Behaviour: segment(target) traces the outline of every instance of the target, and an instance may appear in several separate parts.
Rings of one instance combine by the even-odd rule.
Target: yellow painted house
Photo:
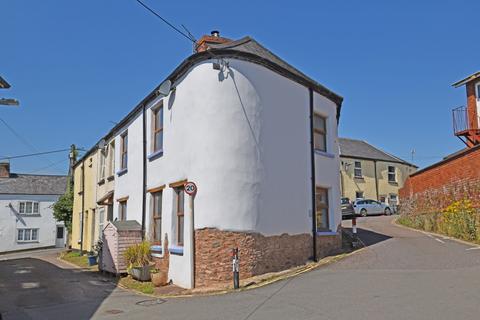
[[[341,165],[341,177],[342,197],[346,197],[352,200],[359,198],[372,199],[389,204],[393,209],[401,201],[398,197],[399,189],[403,187],[405,181],[410,174],[416,171],[418,167],[399,158],[385,152],[375,147],[364,141],[344,138],[339,138]]]
[[[74,179],[74,197],[72,227],[72,248],[77,250],[88,251],[92,250],[96,242],[101,238],[102,231],[108,220],[112,222],[113,214],[113,201],[115,177],[115,142],[112,136],[109,141],[102,139],[101,145],[97,144],[80,159],[78,160],[73,169]]]
[[[96,210],[96,189],[95,185],[97,181],[97,156],[98,150],[92,149],[75,164],[73,169],[74,179],[74,198],[72,224],[72,248],[77,250],[88,251],[92,250],[96,240],[94,236],[95,232]]]

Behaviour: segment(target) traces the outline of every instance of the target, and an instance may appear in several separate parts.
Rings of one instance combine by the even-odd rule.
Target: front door
[[[58,225],[56,227],[56,241],[55,246],[59,248],[64,248],[65,246],[65,230],[64,226]]]

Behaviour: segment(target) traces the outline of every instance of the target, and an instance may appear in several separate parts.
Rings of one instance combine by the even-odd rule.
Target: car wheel
[[[386,216],[391,215],[391,211],[390,208],[386,208],[384,211],[385,215],[388,215]]]
[[[367,210],[365,209],[361,209],[360,213],[362,217],[366,217],[367,215]]]

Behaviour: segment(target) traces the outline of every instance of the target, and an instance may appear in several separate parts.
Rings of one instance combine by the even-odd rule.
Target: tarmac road
[[[115,287],[113,283],[103,281],[103,278],[62,265],[56,266],[53,252],[40,253],[28,258],[13,255],[0,257],[0,312],[4,319],[181,319],[236,319],[240,320],[255,319],[414,319],[480,319],[480,249],[476,246],[459,243],[447,238],[410,230],[393,225],[391,216],[359,218],[358,224],[360,237],[367,247],[338,262],[301,275],[260,288],[237,293],[215,296],[173,299],[142,302],[151,298],[135,294]],[[349,221],[344,221],[345,227],[349,228]]]

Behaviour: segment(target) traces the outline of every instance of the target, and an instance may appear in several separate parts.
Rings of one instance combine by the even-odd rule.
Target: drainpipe
[[[309,103],[310,125],[310,134],[311,168],[311,191],[312,199],[311,197],[312,203],[312,228],[313,250],[313,260],[317,263],[317,247],[316,226],[317,222],[316,221],[316,217],[315,194],[316,190],[315,167],[314,140],[314,131],[313,114],[314,116],[313,109],[313,89],[309,87]]]
[[[378,202],[379,198],[378,181],[377,172],[377,162],[378,161],[374,160],[374,169],[375,181],[376,195],[376,199]]]
[[[189,196],[189,208],[188,213],[189,215],[188,220],[190,221],[189,226],[190,236],[190,240],[189,242],[191,246],[190,250],[189,258],[189,262],[191,267],[190,270],[191,274],[190,281],[190,286],[192,289],[195,288],[195,242],[194,219],[194,200],[195,194]]]
[[[142,198],[142,224],[141,222],[142,230],[142,240],[146,239],[145,238],[145,234],[146,214],[146,195],[147,173],[147,154],[146,156],[147,151],[146,130],[146,106],[144,103],[143,108],[143,175]]]
[[[82,168],[81,173],[82,171],[82,178],[81,176],[82,182],[82,207],[81,232],[80,239],[81,237],[80,248],[80,254],[83,255],[83,238],[84,228],[85,210],[84,211],[85,199],[85,162],[82,163]]]

